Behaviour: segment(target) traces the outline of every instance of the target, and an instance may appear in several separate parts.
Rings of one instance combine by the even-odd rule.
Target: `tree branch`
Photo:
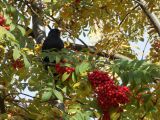
[[[113,59],[120,59],[125,60],[132,61],[132,59],[128,57],[121,54],[117,54],[119,53],[113,55],[112,53],[110,56],[110,54],[102,52],[100,52],[96,53],[96,52],[96,48],[94,46],[90,46],[86,47],[84,45],[76,44],[72,44],[67,48],[69,48],[80,51],[81,50],[85,48],[89,48],[90,53],[94,54],[97,53],[95,54],[99,56],[108,58]]]
[[[159,35],[160,37],[160,22],[156,15],[152,12],[150,11],[149,10],[146,5],[146,2],[143,0],[132,0],[134,1],[139,4],[139,5],[150,21]]]
[[[25,108],[13,102],[10,103],[22,109],[27,113],[30,114],[30,111],[29,111]]]
[[[29,94],[15,92],[14,93],[10,93],[5,96],[4,99],[9,96],[12,95],[19,94],[27,96],[31,98],[38,99],[40,98],[38,98],[33,96],[27,95]]]
[[[148,44],[150,39],[148,39],[144,47],[141,60],[143,60],[144,55],[147,45]]]
[[[32,14],[32,23],[33,33],[35,37],[36,42],[37,44],[41,44],[42,42],[46,37],[45,31],[42,29],[44,28],[43,19],[41,15],[43,13],[42,9],[43,11],[43,4],[42,0],[38,0],[32,4],[33,3],[30,3],[26,0],[25,0],[27,7],[31,10]]]
[[[127,13],[121,21],[119,25],[120,27],[121,25],[125,20],[128,16],[129,15],[130,15],[132,11],[134,11],[137,7],[138,9],[139,5],[136,5],[135,7],[130,10],[131,11]]]

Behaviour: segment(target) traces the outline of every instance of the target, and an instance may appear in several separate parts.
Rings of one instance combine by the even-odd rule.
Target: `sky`
[[[149,37],[149,36],[145,30],[143,37],[144,41],[132,42],[130,42],[131,48],[136,54],[138,59],[141,60],[142,59],[143,49],[144,51],[143,59],[146,58],[150,51],[151,45],[148,41]]]

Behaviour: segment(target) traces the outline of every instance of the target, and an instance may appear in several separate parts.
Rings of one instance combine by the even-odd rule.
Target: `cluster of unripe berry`
[[[115,84],[114,79],[113,79],[106,73],[102,71],[101,71],[96,70],[88,74],[88,78],[96,95],[97,99],[97,101],[104,114],[104,115],[109,113],[110,109],[113,108],[120,108],[120,106],[129,102],[129,97],[130,91],[128,87],[124,86],[120,86]],[[107,115],[108,117],[104,119],[109,119],[109,117],[108,115]]]
[[[5,22],[6,24],[6,20],[1,14],[0,17],[0,26],[4,27],[6,30],[10,30],[10,26],[6,25]]]
[[[65,72],[69,74],[70,73],[74,72],[76,70],[74,69],[76,68],[63,66],[59,63],[58,62],[55,66],[56,72],[60,74],[64,74]]]

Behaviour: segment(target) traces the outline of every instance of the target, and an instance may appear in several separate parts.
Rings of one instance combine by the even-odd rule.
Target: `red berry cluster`
[[[92,86],[97,96],[97,100],[99,105],[104,113],[108,113],[106,112],[108,111],[112,108],[119,108],[121,104],[125,104],[129,102],[129,100],[128,96],[130,92],[129,88],[125,86],[119,86],[115,84],[113,79],[106,73],[101,71],[96,70],[94,71],[93,72],[88,74],[88,78],[91,83]]]
[[[111,78],[107,75],[109,74],[104,73],[106,72],[96,70],[94,71],[93,72],[88,74],[88,77],[90,81],[93,88],[95,89],[97,87],[101,84],[103,84],[107,81],[111,80]]]
[[[23,68],[24,66],[24,64],[21,60],[17,59],[18,60],[13,60],[12,63],[12,67],[17,70]]]
[[[5,25],[6,20],[1,14],[0,17],[0,26],[4,27],[6,30],[10,30],[10,26]]]
[[[60,63],[59,63],[55,65],[56,72],[60,74],[64,74],[66,71],[68,74],[74,72],[75,70],[75,68],[63,66],[62,67]]]

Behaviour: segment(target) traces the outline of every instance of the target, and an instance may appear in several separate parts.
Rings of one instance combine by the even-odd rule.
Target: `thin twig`
[[[120,23],[119,26],[123,25],[122,24],[128,16],[129,15],[130,15],[132,11],[134,11],[137,7],[138,9],[139,5],[136,5],[135,7],[130,10],[131,11],[127,13]]]
[[[38,13],[31,7],[33,6],[30,6],[28,1],[25,0],[25,2],[27,6],[33,13],[39,17],[40,17]]]
[[[5,96],[4,99],[9,96],[12,95],[16,94],[21,95],[19,94],[23,95],[36,99],[40,99],[38,98],[24,93],[13,92],[15,93],[10,93]]]
[[[27,113],[30,114],[30,112],[26,109],[21,106],[20,106],[17,104],[13,102],[10,103],[22,109]]]
[[[143,60],[144,54],[145,51],[148,43],[150,39],[148,39],[144,47],[142,55],[141,60]]]

